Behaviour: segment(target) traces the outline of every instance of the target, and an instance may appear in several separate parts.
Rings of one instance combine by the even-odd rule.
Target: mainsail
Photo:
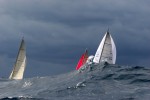
[[[108,62],[110,64],[115,64],[116,60],[116,47],[114,42],[113,39],[108,31],[107,31],[102,40],[96,52],[95,56],[93,60],[93,62],[98,63],[104,62]]]
[[[23,77],[24,72],[26,65],[26,51],[24,39],[22,39],[18,54],[16,61],[14,65],[14,67],[10,76],[9,79],[22,79]]]
[[[86,63],[88,56],[88,51],[86,49],[85,51],[80,58],[76,67],[76,70],[79,70],[82,66],[83,65]]]

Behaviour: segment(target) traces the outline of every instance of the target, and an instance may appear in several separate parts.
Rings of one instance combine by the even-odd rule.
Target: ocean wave
[[[61,100],[80,100],[84,99],[89,100],[138,100],[149,100],[150,96],[150,85],[149,87],[150,81],[150,69],[143,67],[137,66],[131,67],[127,66],[127,67],[123,66],[113,65],[92,65],[94,66],[93,70],[84,70],[83,72],[73,71],[65,74],[54,76],[50,76],[42,78],[34,77],[36,78],[29,78],[21,80],[16,80],[0,79],[0,100]]]
[[[4,97],[6,98],[1,98],[0,100],[47,100],[42,98],[37,98],[25,97]]]

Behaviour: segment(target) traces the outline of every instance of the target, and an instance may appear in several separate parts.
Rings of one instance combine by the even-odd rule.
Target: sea
[[[86,66],[85,68],[79,71],[75,70],[67,73],[53,76],[39,77],[27,78],[20,80],[12,80],[0,78],[0,100],[150,100],[150,70],[148,67],[136,66],[122,66],[118,65],[102,64],[96,64],[98,65],[93,64],[93,65]]]

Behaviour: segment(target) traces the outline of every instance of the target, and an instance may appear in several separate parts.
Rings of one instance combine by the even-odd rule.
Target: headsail
[[[76,67],[76,70],[80,69],[82,66],[83,65],[86,63],[88,57],[88,53],[87,48],[80,58]]]
[[[23,77],[24,72],[26,65],[26,51],[24,39],[22,39],[18,54],[16,61],[14,65],[14,67],[10,76],[9,79],[22,79]]]
[[[104,62],[105,61],[111,64],[115,64],[116,60],[116,47],[114,43],[113,39],[108,31],[107,31],[102,40],[96,52],[95,57],[94,56],[93,62],[98,63]]]

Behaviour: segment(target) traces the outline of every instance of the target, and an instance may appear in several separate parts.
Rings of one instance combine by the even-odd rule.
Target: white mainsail
[[[98,63],[104,62],[104,61],[109,63],[110,64],[115,64],[116,60],[116,47],[114,42],[113,39],[108,31],[107,31],[102,40],[96,52],[95,56],[93,60],[93,62]]]
[[[12,72],[9,78],[10,79],[22,79],[23,77],[24,72],[26,65],[26,51],[24,39],[22,39],[18,54],[14,67]]]

